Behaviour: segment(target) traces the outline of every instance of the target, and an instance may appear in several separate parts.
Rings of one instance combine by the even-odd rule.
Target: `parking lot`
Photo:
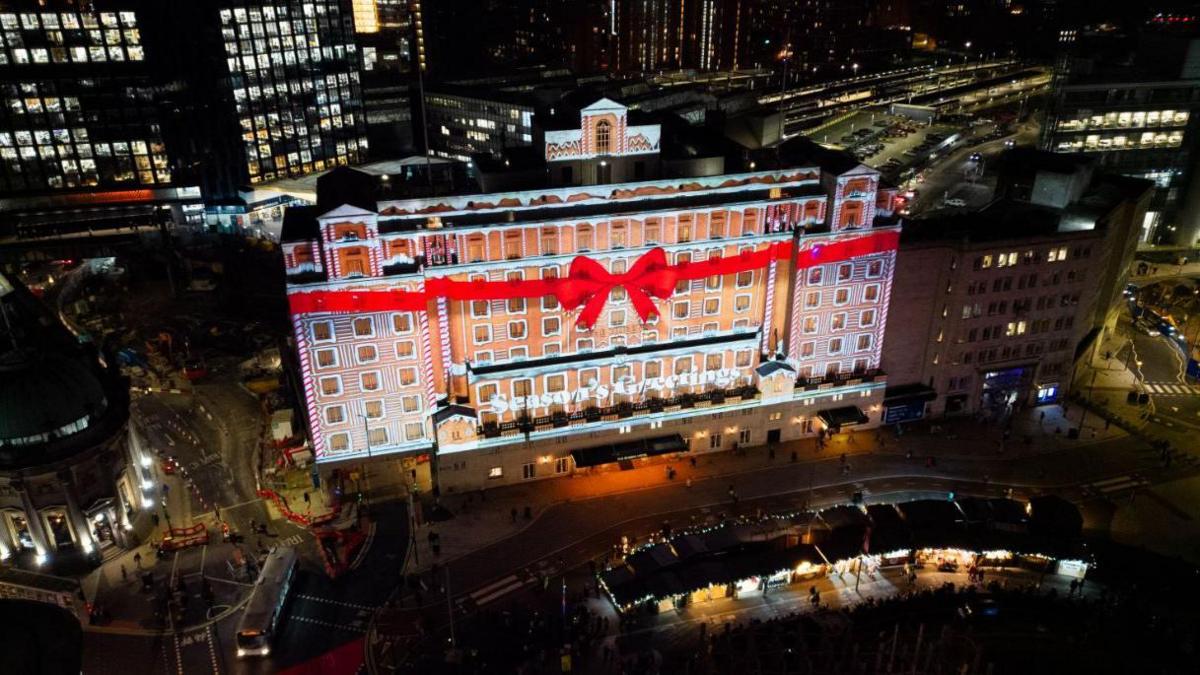
[[[899,182],[910,178],[964,143],[988,138],[996,133],[996,125],[987,119],[974,120],[959,116],[928,124],[902,116],[889,114],[882,109],[867,109],[842,119],[813,134],[814,140],[828,146],[848,150],[864,163],[880,170],[887,178]]]

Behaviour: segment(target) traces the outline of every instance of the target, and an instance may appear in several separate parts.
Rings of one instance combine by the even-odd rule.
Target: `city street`
[[[1051,453],[1018,455],[1015,448],[1002,455],[998,449],[963,448],[960,455],[939,457],[935,468],[925,464],[921,438],[909,434],[901,446],[917,448],[917,457],[907,459],[898,443],[881,451],[860,447],[850,458],[850,475],[844,478],[835,448],[822,460],[792,464],[783,459],[768,461],[762,448],[744,462],[762,467],[747,472],[685,483],[693,470],[681,465],[676,481],[597,498],[572,500],[548,507],[529,527],[480,550],[441,563],[448,570],[456,611],[467,617],[478,610],[499,608],[536,590],[549,579],[607,554],[625,537],[633,543],[662,530],[665,523],[677,527],[716,523],[736,515],[789,513],[812,507],[846,503],[854,492],[861,491],[867,503],[926,497],[944,500],[949,494],[998,496],[1011,493],[1016,499],[1051,492],[1083,504],[1088,514],[1091,504],[1108,504],[1169,480],[1197,474],[1194,468],[1165,469],[1154,451],[1124,434],[1107,440],[1079,441]],[[381,613],[378,629],[381,640],[392,645],[411,637],[413,625],[422,614],[411,608],[414,597],[402,597],[400,610]],[[506,502],[490,497],[488,506],[478,506],[458,518],[504,520]],[[444,600],[424,595],[425,620],[444,627],[448,622]],[[452,537],[453,521],[440,526],[443,538]],[[735,505],[727,496],[731,486],[740,498]],[[1101,518],[1112,517],[1111,509],[1101,508]],[[431,555],[419,540],[422,558]],[[1107,528],[1108,522],[1093,522],[1096,527]],[[602,476],[574,480],[602,481]],[[863,438],[857,442],[870,447],[871,442]],[[498,570],[496,560],[506,563]]]

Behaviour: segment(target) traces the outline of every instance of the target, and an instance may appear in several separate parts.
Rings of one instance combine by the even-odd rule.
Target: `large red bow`
[[[555,291],[556,296],[565,309],[572,310],[581,305],[585,306],[576,323],[583,328],[592,328],[603,309],[612,290],[619,285],[625,289],[632,304],[643,322],[658,313],[651,298],[667,299],[673,293],[677,278],[676,271],[667,264],[666,254],[662,248],[654,248],[644,254],[624,273],[612,274],[594,260],[581,256],[575,257],[570,266],[568,277],[559,281]]]

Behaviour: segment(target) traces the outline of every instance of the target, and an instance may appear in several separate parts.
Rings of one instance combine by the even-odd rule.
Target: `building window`
[[[415,395],[411,395],[402,397],[401,402],[403,411],[407,413],[418,412],[420,409],[420,397]]]
[[[674,366],[674,375],[683,375],[691,372],[692,368],[692,362],[690,357],[684,357],[675,359]]]
[[[423,423],[417,422],[404,424],[404,430],[405,436],[408,441],[414,441],[423,439],[425,436],[425,428]]]
[[[331,451],[338,452],[349,450],[349,435],[345,433],[338,433],[329,436],[329,446]]]
[[[488,318],[490,315],[490,302],[486,300],[476,300],[471,302],[471,317],[476,319],[483,318]]]
[[[712,316],[720,313],[720,300],[717,298],[709,298],[704,300],[703,307],[703,314],[706,316]]]
[[[360,374],[360,383],[363,391],[377,391],[380,387],[379,376],[378,372],[369,372]]]
[[[720,370],[723,366],[723,354],[710,354],[705,357],[705,366],[706,370]]]
[[[837,278],[839,282],[849,281],[852,277],[853,265],[846,263],[848,264],[842,264],[838,266],[837,274]]]
[[[335,349],[321,349],[316,352],[316,359],[318,368],[323,368],[338,366],[337,357],[337,353]]]
[[[344,406],[337,405],[339,406],[330,406],[325,409],[325,419],[328,424],[337,424],[343,422],[345,419],[345,415]]]
[[[370,428],[368,434],[368,443],[372,446],[378,446],[388,444],[388,434],[386,428]]]
[[[843,312],[832,314],[831,319],[831,330],[840,330],[845,329],[847,321],[847,313]]]
[[[871,334],[860,334],[857,339],[857,343],[856,347],[857,351],[865,351],[870,349],[872,345],[873,337]]]
[[[576,250],[579,252],[585,252],[590,250],[592,246],[592,239],[593,235],[591,226],[586,225],[580,225],[576,231]]]
[[[369,419],[379,419],[383,417],[384,409],[384,405],[382,401],[378,400],[364,402],[364,414]]]
[[[373,324],[370,317],[360,317],[353,320],[353,327],[354,335],[360,337],[369,337],[373,336]]]
[[[741,444],[749,444],[751,441],[751,428],[744,428],[739,431],[738,442]]]
[[[542,255],[556,255],[558,252],[558,245],[557,231],[550,229],[542,229],[540,239],[541,249]]]
[[[475,344],[484,344],[490,342],[492,337],[492,330],[490,325],[476,325],[473,330],[473,340]]]
[[[837,288],[835,291],[834,304],[838,306],[848,304],[850,301],[850,288]]]
[[[561,330],[561,320],[557,317],[550,317],[542,319],[542,331],[544,336],[552,336],[559,335]]]
[[[861,311],[860,316],[860,326],[865,327],[874,326],[876,321],[876,310],[872,309]]]
[[[713,433],[709,438],[709,449],[720,449],[722,442],[722,435],[719,433]]]
[[[415,353],[415,344],[411,341],[404,341],[396,343],[396,355],[398,358],[405,359],[414,357]]]
[[[619,327],[625,325],[626,315],[624,310],[614,310],[610,312],[609,319],[609,323],[610,327]]]
[[[644,379],[657,378],[661,376],[661,361],[648,361],[643,366]]]
[[[806,341],[801,344],[801,358],[811,358],[815,353],[815,342],[811,341]]]
[[[841,353],[843,348],[843,342],[842,338],[833,338],[829,340],[828,347],[828,353],[832,355]]]
[[[339,377],[335,376],[325,377],[320,379],[320,383],[322,394],[331,396],[336,395],[341,393],[341,382]]]
[[[508,331],[510,339],[523,339],[527,337],[527,331],[526,322],[522,321],[514,321],[508,323]]]
[[[490,479],[499,479],[503,477],[503,468],[499,466],[489,468],[488,477]]]
[[[805,296],[805,309],[814,309],[819,307],[821,294],[820,291],[808,291]]]
[[[554,465],[555,463],[555,473],[560,474],[568,472],[570,469],[570,456],[562,457],[555,458]]]
[[[396,334],[406,334],[411,333],[413,329],[412,318],[410,314],[393,314],[392,317],[393,329]]]
[[[687,319],[690,313],[690,305],[688,301],[683,301],[677,302],[673,305],[673,311],[672,316],[676,319]]]
[[[312,333],[314,341],[321,342],[332,341],[335,335],[332,322],[328,321],[320,321],[312,323]]]
[[[738,273],[735,279],[735,284],[737,288],[749,288],[753,283],[753,271],[744,271]]]
[[[883,261],[879,260],[873,260],[868,263],[866,273],[866,278],[878,278],[882,276],[883,266]]]
[[[360,345],[357,349],[357,359],[359,364],[371,363],[377,360],[378,358],[376,347],[372,345]]]
[[[416,384],[417,379],[416,368],[399,368],[399,383],[404,386]]]
[[[819,328],[819,320],[817,316],[805,316],[803,319],[802,333],[807,334],[816,334]]]
[[[880,293],[880,284],[869,284],[863,287],[863,301],[873,303],[878,301]]]
[[[611,153],[611,123],[606,120],[601,120],[596,123],[595,129],[596,151],[599,154],[607,154]]]
[[[536,463],[526,463],[522,465],[523,475],[523,479],[532,479],[536,477]]]
[[[736,353],[736,366],[739,368],[749,368],[752,362],[752,352],[749,350],[741,350]]]
[[[808,273],[808,285],[813,286],[817,286],[821,285],[823,278],[823,268],[819,266],[811,268]]]

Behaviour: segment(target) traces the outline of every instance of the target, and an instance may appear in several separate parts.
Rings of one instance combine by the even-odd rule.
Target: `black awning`
[[[818,416],[828,427],[838,427],[865,423],[869,420],[867,416],[858,406],[844,406],[842,407],[819,411]]]
[[[894,405],[912,402],[932,401],[937,398],[937,391],[931,387],[917,383],[886,387],[884,398],[885,405]]]
[[[580,449],[571,451],[576,467],[581,468],[650,456],[686,451],[690,448],[680,434],[662,436]]]

